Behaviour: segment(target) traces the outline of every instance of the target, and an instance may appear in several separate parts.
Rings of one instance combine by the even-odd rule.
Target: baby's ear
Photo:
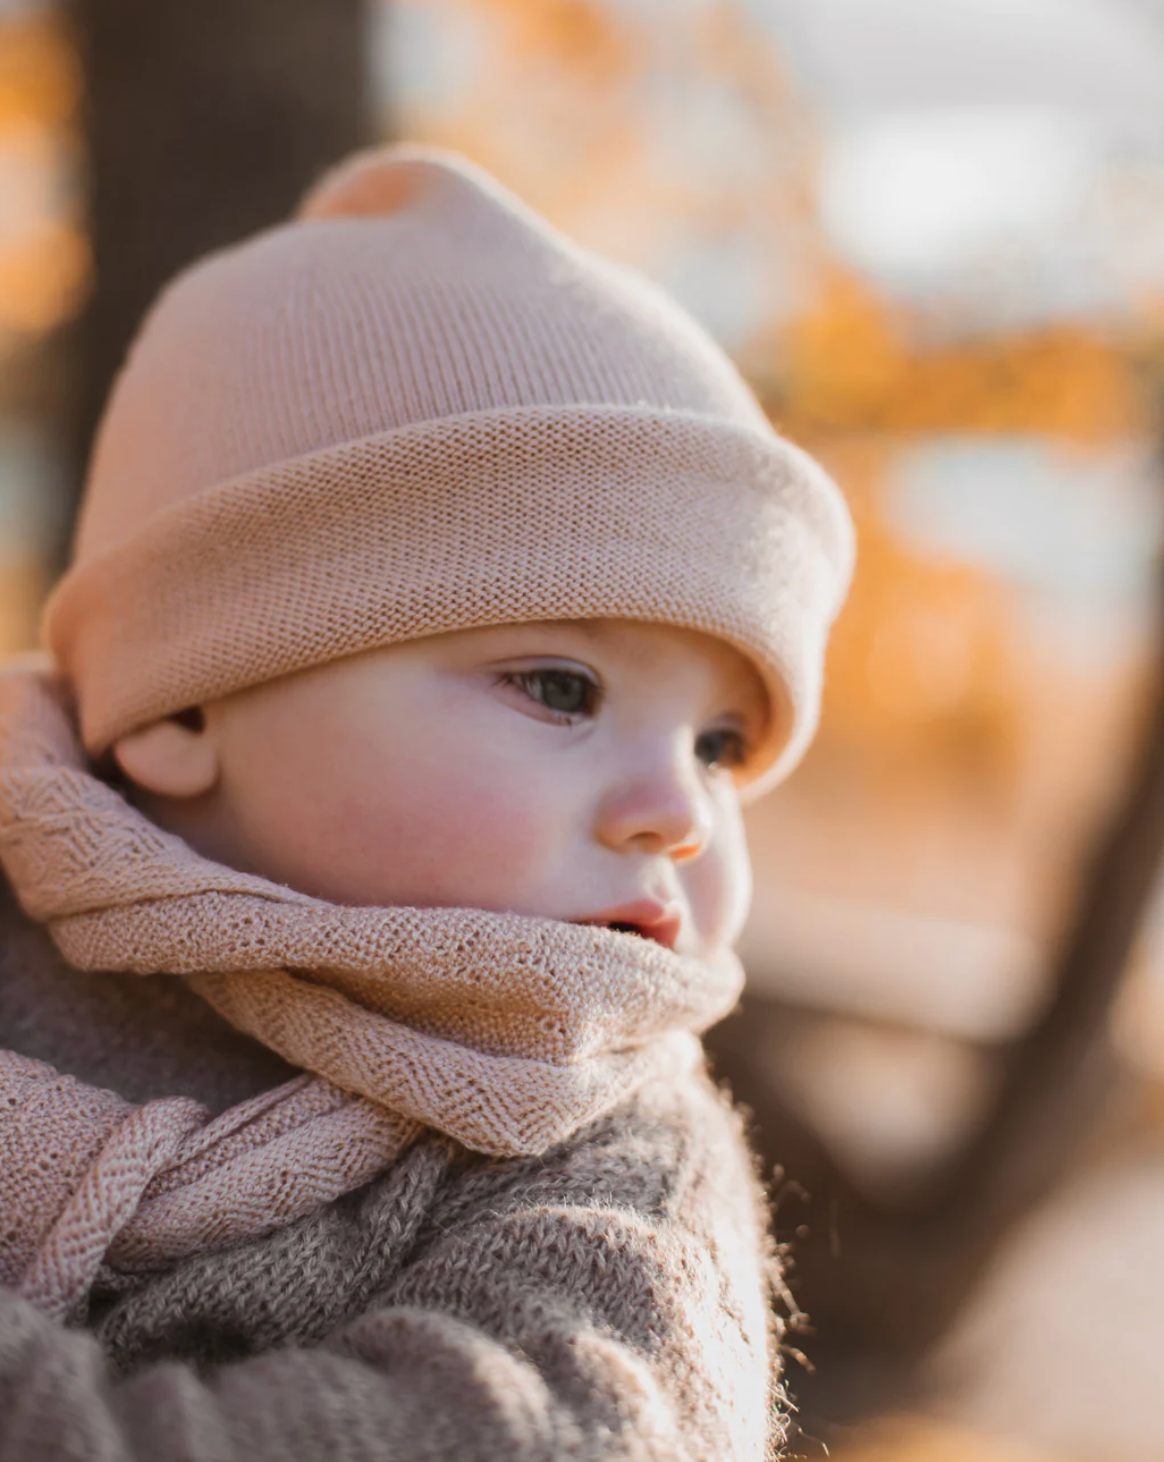
[[[210,790],[219,778],[219,761],[217,747],[206,729],[205,717],[200,709],[193,709],[154,723],[119,739],[112,748],[114,758],[129,779],[146,790],[159,795],[182,798],[195,797]]]

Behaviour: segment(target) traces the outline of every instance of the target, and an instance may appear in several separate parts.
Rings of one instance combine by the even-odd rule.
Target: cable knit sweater
[[[735,1115],[703,1074],[647,1084],[621,1106],[536,1158],[487,1158],[433,1132],[423,1134],[381,1178],[276,1232],[145,1275],[102,1270],[82,1329],[55,1324],[9,1290],[0,1289],[0,1459],[4,1462],[153,1459],[271,1462],[421,1462],[425,1459],[761,1459],[781,1435],[768,1295],[769,1257],[760,1195]],[[292,1072],[278,1056],[229,1026],[178,979],[77,973],[64,965],[44,930],[24,917],[0,880],[0,1044],[138,1101],[180,1091],[218,1111],[287,1079]]]

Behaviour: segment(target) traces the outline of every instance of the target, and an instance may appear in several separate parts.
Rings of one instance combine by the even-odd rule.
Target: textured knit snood
[[[216,1116],[183,1095],[136,1105],[13,1052],[0,1052],[0,1279],[60,1319],[78,1311],[102,1262],[127,1270],[150,1270],[284,1226],[383,1173],[424,1128],[434,1128],[483,1153],[511,1156],[541,1153],[618,1104],[648,1079],[689,1071],[700,1059],[697,1035],[734,1005],[743,975],[732,954],[704,964],[632,935],[533,918],[465,910],[336,906],[205,859],[157,827],[89,769],[67,698],[45,664],[27,660],[0,670],[0,860],[25,911],[46,926],[65,959],[78,970],[181,976],[228,1021],[300,1068],[305,1074]]]

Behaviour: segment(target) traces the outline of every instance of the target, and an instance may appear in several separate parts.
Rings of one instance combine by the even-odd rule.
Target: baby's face
[[[740,932],[751,894],[750,868],[738,804],[737,770],[764,729],[767,702],[758,677],[743,656],[724,643],[695,632],[615,619],[488,628],[436,636],[333,662],[240,692],[118,743],[117,758],[144,790],[136,798],[147,813],[206,855],[330,901],[358,905],[466,906],[566,920],[625,924],[688,955],[705,956],[730,945]]]

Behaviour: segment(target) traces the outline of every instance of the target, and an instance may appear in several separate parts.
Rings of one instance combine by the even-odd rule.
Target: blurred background
[[[798,775],[750,815],[758,891],[745,945],[750,994],[711,1040],[717,1067],[751,1111],[789,1261],[789,1383],[800,1410],[793,1453],[852,1462],[1159,1462],[1164,1450],[1164,903],[1157,874],[1164,837],[1164,84],[1164,0],[199,0],[0,0],[0,654],[35,644],[38,606],[62,564],[92,424],[133,325],[161,281],[190,257],[281,217],[319,170],[359,142],[402,136],[461,148],[586,244],[639,266],[678,296],[736,357],[780,429],[824,459],[848,495],[860,533],[858,577],[832,646],[821,735]]]

